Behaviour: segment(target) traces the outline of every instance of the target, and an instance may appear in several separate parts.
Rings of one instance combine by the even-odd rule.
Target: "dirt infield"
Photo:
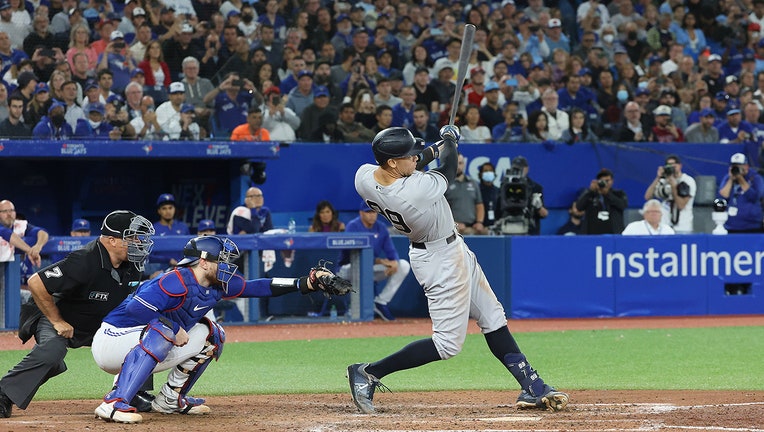
[[[93,410],[100,401],[81,401],[33,402],[27,411],[14,410],[14,417],[0,420],[0,430],[5,431],[188,431],[439,431],[533,430],[538,431],[643,431],[666,430],[727,431],[764,431],[764,392],[693,391],[585,391],[570,391],[571,403],[565,412],[518,411],[512,406],[517,392],[480,391],[377,394],[375,398],[379,413],[371,416],[358,414],[348,394],[237,396],[208,398],[213,414],[195,417],[145,414],[144,423],[137,425],[108,424],[93,418]],[[327,337],[362,337],[429,334],[430,324],[425,320],[401,320],[392,323],[284,325],[228,327],[228,342],[296,339],[315,339]],[[638,328],[666,328],[712,326],[764,325],[763,316],[726,317],[635,319],[525,320],[509,322],[513,332],[552,330]],[[0,349],[24,349],[12,333],[0,334]]]

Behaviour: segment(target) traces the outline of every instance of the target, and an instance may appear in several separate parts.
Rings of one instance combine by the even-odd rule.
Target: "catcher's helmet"
[[[201,236],[188,241],[183,250],[184,257],[178,264],[178,266],[186,266],[194,264],[201,258],[205,259],[206,261],[218,263],[217,279],[221,284],[224,290],[227,294],[228,283],[239,267],[232,262],[239,257],[239,251],[237,246],[232,240],[215,236]]]
[[[424,148],[424,141],[420,138],[415,138],[409,130],[403,127],[390,127],[379,132],[372,141],[372,149],[377,162],[382,165],[389,159],[400,158],[420,154]]]
[[[713,211],[718,212],[723,212],[727,211],[727,201],[722,198],[718,198],[714,200],[713,205]]]

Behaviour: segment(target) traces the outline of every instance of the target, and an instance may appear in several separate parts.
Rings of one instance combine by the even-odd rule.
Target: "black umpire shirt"
[[[101,325],[103,318],[118,305],[136,288],[141,275],[133,263],[125,261],[117,269],[113,268],[106,248],[96,239],[86,245],[83,249],[73,252],[61,261],[42,269],[37,273],[47,290],[54,298],[62,318],[74,327],[74,334],[69,347],[90,346],[95,333]]]

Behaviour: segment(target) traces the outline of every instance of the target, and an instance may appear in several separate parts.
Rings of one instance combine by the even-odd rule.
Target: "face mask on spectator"
[[[493,182],[495,179],[495,172],[486,171],[488,172],[482,172],[482,177],[483,181],[488,182]]]
[[[88,120],[89,123],[93,129],[97,129],[101,124],[101,121],[96,122],[91,120]]]
[[[642,81],[638,83],[638,87],[641,88],[647,88],[648,84],[648,82],[646,81]]]
[[[622,103],[626,102],[628,99],[628,91],[624,90],[621,90],[617,91],[617,99]]]
[[[57,128],[62,126],[65,120],[65,118],[63,114],[55,114],[50,117],[50,118],[53,125]]]
[[[614,40],[614,35],[612,34],[606,34],[603,36],[603,40],[607,43],[612,43]]]

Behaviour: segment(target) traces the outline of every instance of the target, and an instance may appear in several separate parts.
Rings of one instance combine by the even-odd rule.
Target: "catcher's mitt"
[[[317,265],[312,268],[309,273],[308,279],[310,287],[314,290],[320,290],[328,299],[333,295],[344,295],[354,291],[349,281],[336,275],[325,266],[332,263],[321,259]]]

